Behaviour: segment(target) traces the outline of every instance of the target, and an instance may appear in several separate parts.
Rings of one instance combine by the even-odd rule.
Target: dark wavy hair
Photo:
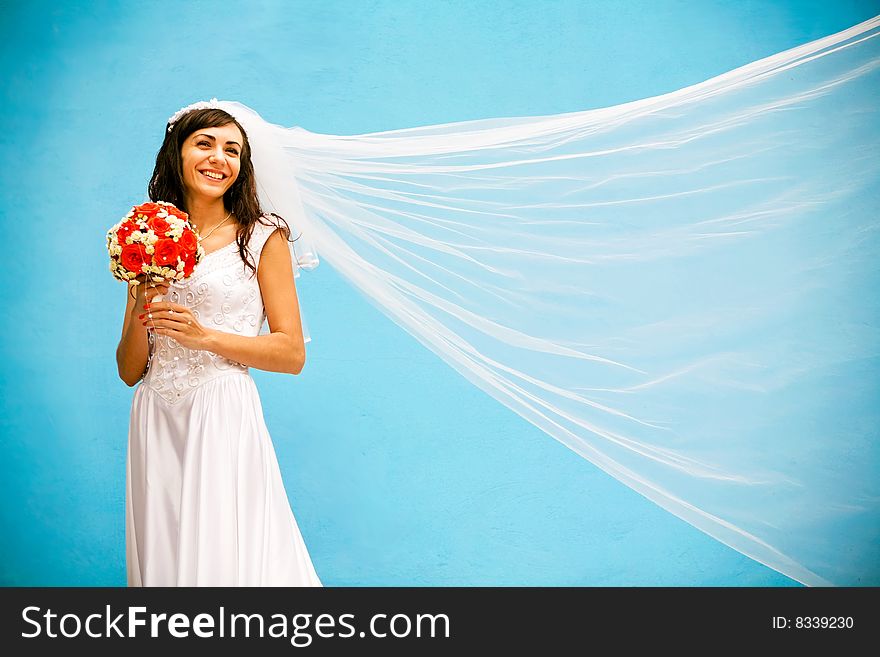
[[[208,109],[190,110],[176,122],[170,132],[166,128],[164,140],[157,154],[155,167],[147,189],[151,202],[163,201],[172,203],[185,212],[190,212],[185,203],[181,151],[184,141],[197,130],[212,127],[220,127],[233,123],[239,128],[243,137],[243,143],[240,155],[240,171],[236,180],[223,196],[224,208],[236,216],[240,225],[236,237],[239,253],[245,265],[256,275],[256,267],[247,257],[245,248],[253,231],[253,227],[263,214],[270,214],[277,218],[286,240],[290,241],[290,227],[284,219],[275,213],[264,213],[258,199],[250,146],[246,131],[232,115],[221,109]]]

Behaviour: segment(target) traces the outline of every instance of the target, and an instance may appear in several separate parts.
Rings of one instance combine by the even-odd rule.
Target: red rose
[[[157,217],[151,217],[147,222],[148,227],[158,236],[165,237],[171,226],[166,220],[165,218]]]
[[[122,247],[122,251],[120,257],[120,262],[125,269],[131,272],[138,274],[142,273],[142,268],[144,264],[150,264],[150,257],[143,244],[137,243],[126,245]]]
[[[190,256],[185,259],[183,272],[185,276],[189,276],[193,272],[195,264],[195,258],[192,256]]]
[[[178,245],[171,239],[159,239],[154,246],[154,259],[155,263],[161,266],[176,266],[179,254]]]
[[[121,245],[125,245],[127,238],[138,229],[137,225],[131,221],[125,221],[117,231],[116,235],[118,243]]]
[[[177,243],[181,250],[187,254],[193,254],[197,251],[198,242],[196,236],[191,230],[185,229],[179,238]]]
[[[162,206],[152,202],[148,202],[134,207],[134,216],[143,215],[148,219],[155,217],[160,210]]]

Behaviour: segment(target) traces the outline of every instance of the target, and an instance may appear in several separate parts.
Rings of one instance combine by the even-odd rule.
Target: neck
[[[222,197],[211,199],[187,199],[187,207],[190,221],[198,230],[201,233],[216,226],[226,218],[229,211],[224,207]]]

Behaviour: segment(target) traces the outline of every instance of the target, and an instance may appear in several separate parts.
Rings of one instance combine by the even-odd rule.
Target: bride
[[[169,285],[167,299],[146,310],[149,333],[139,317],[151,291],[130,300],[118,356],[120,376],[131,385],[147,370],[133,399],[130,431],[128,513],[130,583],[318,583],[289,508],[249,367],[298,373],[309,334],[298,312],[293,276],[318,264],[315,251],[380,310],[480,389],[623,484],[732,548],[806,585],[862,585],[879,583],[877,454],[878,236],[880,16],[671,93],[610,107],[546,116],[499,117],[354,135],[333,135],[271,124],[242,102],[213,100],[189,106],[172,117],[150,188],[150,198],[174,202],[191,213],[211,252],[183,285]],[[297,227],[296,250],[286,256],[281,216]],[[264,317],[272,334],[257,336]]]
[[[127,579],[130,586],[321,586],[288,501],[270,435],[265,424],[259,395],[249,368],[299,375],[305,363],[307,337],[301,321],[294,280],[296,263],[289,248],[290,229],[280,216],[261,211],[248,137],[244,128],[227,111],[198,105],[181,111],[169,121],[149,187],[150,200],[171,202],[189,214],[206,254],[186,280],[130,290],[117,355],[119,377],[131,387],[140,382],[132,400],[127,461],[126,528]],[[271,330],[266,336],[257,334],[266,319]]]

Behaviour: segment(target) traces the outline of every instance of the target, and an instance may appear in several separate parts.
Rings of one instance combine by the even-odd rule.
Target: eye
[[[206,145],[206,146],[210,146],[211,144],[205,140],[202,140],[197,142],[198,147],[199,146]],[[226,150],[236,155],[240,154],[236,151],[238,150],[233,147],[231,147]]]

